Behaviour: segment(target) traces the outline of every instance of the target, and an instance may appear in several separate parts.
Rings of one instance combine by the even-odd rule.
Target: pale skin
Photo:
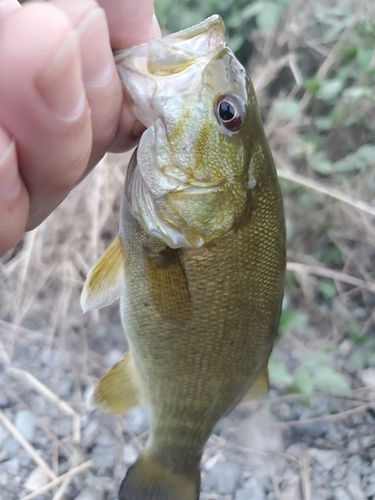
[[[107,151],[118,152],[127,150],[136,145],[144,127],[135,118],[123,94],[120,82],[113,60],[112,49],[123,48],[145,42],[153,36],[160,36],[160,30],[153,12],[153,0],[51,0],[47,3],[29,3],[21,7],[16,0],[0,0],[0,256],[12,248],[27,230],[35,228],[58,206],[81,179],[94,167]]]

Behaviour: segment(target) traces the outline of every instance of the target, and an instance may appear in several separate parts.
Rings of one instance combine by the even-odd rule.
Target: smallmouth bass
[[[200,487],[200,462],[204,446],[218,420],[229,412],[244,398],[265,394],[268,389],[267,365],[279,324],[285,269],[285,225],[282,198],[272,157],[264,134],[253,86],[244,69],[226,45],[223,22],[219,16],[213,16],[196,26],[117,53],[115,58],[121,79],[136,116],[147,127],[128,165],[123,196],[119,235],[90,271],[82,295],[83,310],[107,305],[120,296],[122,321],[130,348],[123,358],[104,375],[94,393],[93,402],[111,413],[121,413],[146,402],[150,413],[150,434],[144,449],[121,483],[119,500],[198,500]]]

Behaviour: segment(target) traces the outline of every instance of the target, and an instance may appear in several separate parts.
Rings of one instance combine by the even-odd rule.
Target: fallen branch
[[[54,480],[57,476],[53,471],[47,464],[39,455],[33,447],[20,433],[17,429],[7,417],[0,411],[0,420],[3,424],[13,436],[20,444],[29,454],[36,463],[38,465],[43,469],[50,478]]]
[[[292,271],[299,273],[304,273],[311,274],[328,278],[349,284],[358,287],[365,288],[371,291],[371,292],[375,292],[375,283],[368,282],[341,272],[317,266],[308,265],[300,263],[292,262],[287,262],[287,270]]]
[[[93,461],[89,460],[53,480],[42,487],[36,491],[21,498],[21,500],[31,500],[36,497],[45,493],[58,486],[63,482],[68,479],[70,480],[73,477],[83,472],[93,466]]]
[[[325,186],[318,182],[307,178],[283,168],[277,171],[279,177],[296,183],[304,186],[321,193],[329,196],[369,214],[375,217],[375,207],[373,207],[367,203],[359,200],[343,193],[337,189]],[[281,164],[285,163],[277,154],[273,154],[277,163]]]
[[[361,412],[368,409],[375,409],[375,403],[369,403],[371,404],[366,404],[358,406],[358,407],[347,410],[333,414],[310,418],[310,419],[297,420],[291,421],[277,422],[271,425],[280,428],[286,428],[290,426],[307,425],[311,423],[322,421],[332,421],[341,419],[353,414]]]

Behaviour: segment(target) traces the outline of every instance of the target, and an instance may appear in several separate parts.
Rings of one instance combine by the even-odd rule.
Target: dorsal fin
[[[81,296],[81,306],[84,313],[91,309],[103,307],[109,305],[123,293],[124,289],[123,270],[124,272],[124,256],[119,236],[117,236],[111,244],[97,261],[88,274]]]

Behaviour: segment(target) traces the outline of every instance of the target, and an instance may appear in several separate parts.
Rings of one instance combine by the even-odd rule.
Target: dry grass
[[[17,409],[28,409],[33,413],[31,398],[39,395],[47,401],[56,418],[50,423],[34,412],[37,427],[46,436],[47,444],[39,451],[20,437],[6,412],[0,414],[1,421],[52,481],[35,492],[23,492],[23,500],[29,500],[52,489],[53,499],[64,498],[64,492],[76,475],[88,470],[93,465],[81,453],[80,423],[92,410],[88,402],[90,390],[103,369],[103,357],[113,345],[121,352],[126,346],[120,327],[114,318],[116,306],[82,315],[79,305],[79,296],[88,270],[117,233],[120,197],[124,178],[125,157],[108,157],[95,170],[41,226],[24,238],[0,263],[0,358],[3,368],[0,378],[1,389],[7,394]],[[282,177],[294,184],[287,185],[285,201],[287,219],[294,228],[289,240],[289,268],[295,279],[288,279],[287,293],[292,307],[307,312],[309,320],[306,330],[286,339],[296,356],[305,349],[324,351],[347,337],[349,324],[355,320],[361,327],[360,334],[364,336],[374,331],[375,319],[375,223],[375,192],[369,188],[372,170],[368,169],[342,180],[340,186],[334,185],[332,179],[316,175],[308,161],[294,165],[289,156],[289,149],[300,133],[311,125],[311,118],[306,112],[313,96],[302,90],[303,69],[298,66],[296,51],[297,46],[314,46],[321,60],[318,76],[322,80],[336,62],[343,43],[356,27],[349,24],[329,51],[319,39],[312,39],[307,26],[299,22],[291,12],[280,30],[260,42],[257,62],[252,72],[260,103],[266,118],[265,127]],[[296,81],[288,96],[298,96],[300,108],[294,119],[287,123],[268,112],[271,102],[266,88],[278,79],[282,68],[288,68]],[[308,456],[305,452],[299,462],[294,459],[293,468],[300,470],[304,499],[310,500],[312,486],[310,481]],[[329,308],[317,299],[321,277],[332,279],[338,291]],[[319,260],[322,249],[330,245],[337,247],[342,255],[342,267],[330,268]],[[57,352],[59,361],[47,374],[39,369],[40,360]],[[61,439],[55,422],[64,417],[71,420],[71,433]],[[352,413],[374,406],[373,394],[362,407],[346,410]],[[59,396],[68,377],[71,387],[64,399]],[[62,472],[59,466],[60,455],[69,463],[69,469]],[[119,449],[123,440],[121,432],[127,423],[118,424]],[[144,437],[132,436],[133,441],[140,447]],[[227,447],[225,442],[211,442],[210,446]],[[117,475],[121,476],[122,464],[119,460]],[[359,386],[358,378],[352,377],[354,387]],[[220,497],[206,494],[206,500]],[[304,186],[305,191],[299,193],[298,186]],[[358,11],[367,7],[359,4]]]

